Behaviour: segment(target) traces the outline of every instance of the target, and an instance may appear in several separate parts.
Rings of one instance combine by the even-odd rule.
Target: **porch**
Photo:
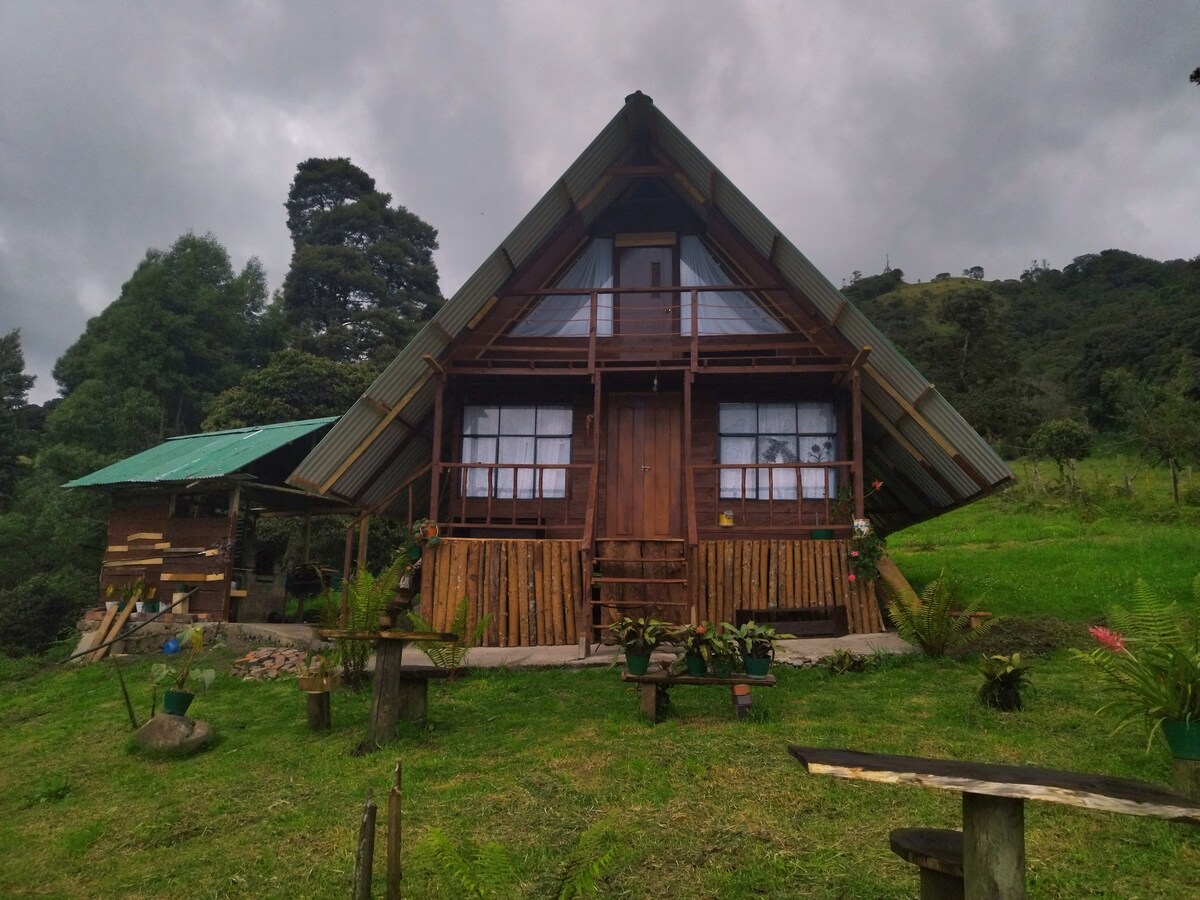
[[[734,622],[739,610],[762,611],[764,619],[774,610],[843,606],[851,635],[875,634],[884,630],[873,585],[849,580],[847,540],[705,540],[686,550],[686,572],[682,603],[662,600],[664,594],[647,590],[642,598],[609,603],[597,602],[598,584],[593,581],[592,554],[575,541],[472,538],[449,537],[426,549],[423,561],[422,606],[430,612],[435,630],[448,630],[461,598],[469,597],[468,630],[485,617],[489,617],[479,645],[487,647],[527,647],[595,643],[604,625],[619,613],[645,614],[676,622]],[[657,561],[640,564],[649,567],[661,564]]]

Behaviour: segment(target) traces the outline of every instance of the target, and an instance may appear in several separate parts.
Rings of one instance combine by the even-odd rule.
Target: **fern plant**
[[[463,665],[470,647],[479,642],[490,621],[491,615],[486,613],[468,634],[467,622],[469,614],[470,600],[469,596],[464,596],[457,606],[450,630],[457,638],[451,643],[427,641],[413,642],[430,660],[436,666],[453,671]],[[436,630],[430,621],[414,610],[409,613],[410,622],[417,631],[432,631]]]
[[[376,576],[363,568],[346,582],[347,600],[346,617],[342,618],[342,596],[340,590],[328,589],[320,597],[322,617],[325,626],[351,632],[378,631],[380,617],[386,612],[394,595],[399,574],[397,567],[393,565]],[[342,667],[344,683],[354,690],[361,689],[367,679],[367,663],[374,649],[372,641],[339,637],[335,639],[333,661]]]
[[[503,845],[493,842],[477,845],[469,841],[462,851],[439,829],[431,827],[424,840],[438,866],[454,881],[461,892],[460,896],[466,896],[483,900],[500,900],[519,896],[516,890],[517,873],[511,857]]]
[[[1111,698],[1098,712],[1114,709],[1119,715],[1115,733],[1140,721],[1147,726],[1151,742],[1165,721],[1200,721],[1200,646],[1195,628],[1185,628],[1178,605],[1161,601],[1143,580],[1136,583],[1129,606],[1111,606],[1107,613],[1108,627],[1094,626],[1088,630],[1100,645],[1089,652],[1073,650],[1072,654],[1095,668],[1100,674],[1104,690]],[[1200,604],[1200,575],[1193,581],[1193,595]]]
[[[901,638],[918,647],[927,657],[940,658],[950,651],[977,641],[994,625],[995,619],[987,620],[974,629],[970,628],[972,616],[980,609],[981,597],[962,605],[957,598],[955,588],[944,572],[927,586],[915,602],[904,600],[888,588],[890,598],[887,608]]]

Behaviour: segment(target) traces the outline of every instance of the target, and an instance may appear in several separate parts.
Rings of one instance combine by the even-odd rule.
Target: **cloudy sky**
[[[19,326],[37,402],[53,397],[52,363],[119,291],[149,247],[166,248],[184,231],[213,232],[239,267],[252,255],[261,258],[273,289],[284,279],[290,248],[283,205],[297,163],[312,156],[349,156],[397,200],[439,229],[441,288],[450,296],[636,90],[643,90],[837,285],[854,270],[879,273],[888,259],[912,280],[981,264],[989,277],[1015,277],[1036,257],[1058,268],[1080,254],[1116,247],[1160,259],[1200,256],[1200,88],[1187,81],[1200,59],[1200,4],[1187,0],[1138,3],[1109,0],[910,0],[696,2],[573,0],[342,3],[271,0],[215,2],[0,0],[0,335]]]

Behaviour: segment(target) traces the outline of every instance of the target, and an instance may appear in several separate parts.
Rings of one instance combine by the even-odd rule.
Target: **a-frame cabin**
[[[472,621],[491,613],[483,643],[496,646],[563,644],[597,637],[599,625],[620,612],[651,613],[673,621],[733,621],[740,611],[816,607],[836,611],[854,633],[883,630],[872,586],[850,579],[846,558],[853,520],[867,518],[882,535],[979,498],[1012,478],[1009,469],[945,400],[641,92],[635,93],[584,153],[294,472],[290,483],[379,514],[435,520],[443,539],[425,552],[421,607],[441,629],[462,597],[470,597]]]

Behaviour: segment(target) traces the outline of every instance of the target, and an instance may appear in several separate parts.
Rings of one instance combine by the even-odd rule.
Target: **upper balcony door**
[[[604,538],[663,539],[682,537],[682,460],[681,396],[673,393],[611,394],[608,400],[606,455],[607,470]]]
[[[647,292],[623,293],[617,294],[617,333],[626,337],[679,335],[679,304],[677,292],[654,289],[674,286],[676,282],[674,248],[669,246],[636,246],[617,248],[619,288],[647,288]]]

